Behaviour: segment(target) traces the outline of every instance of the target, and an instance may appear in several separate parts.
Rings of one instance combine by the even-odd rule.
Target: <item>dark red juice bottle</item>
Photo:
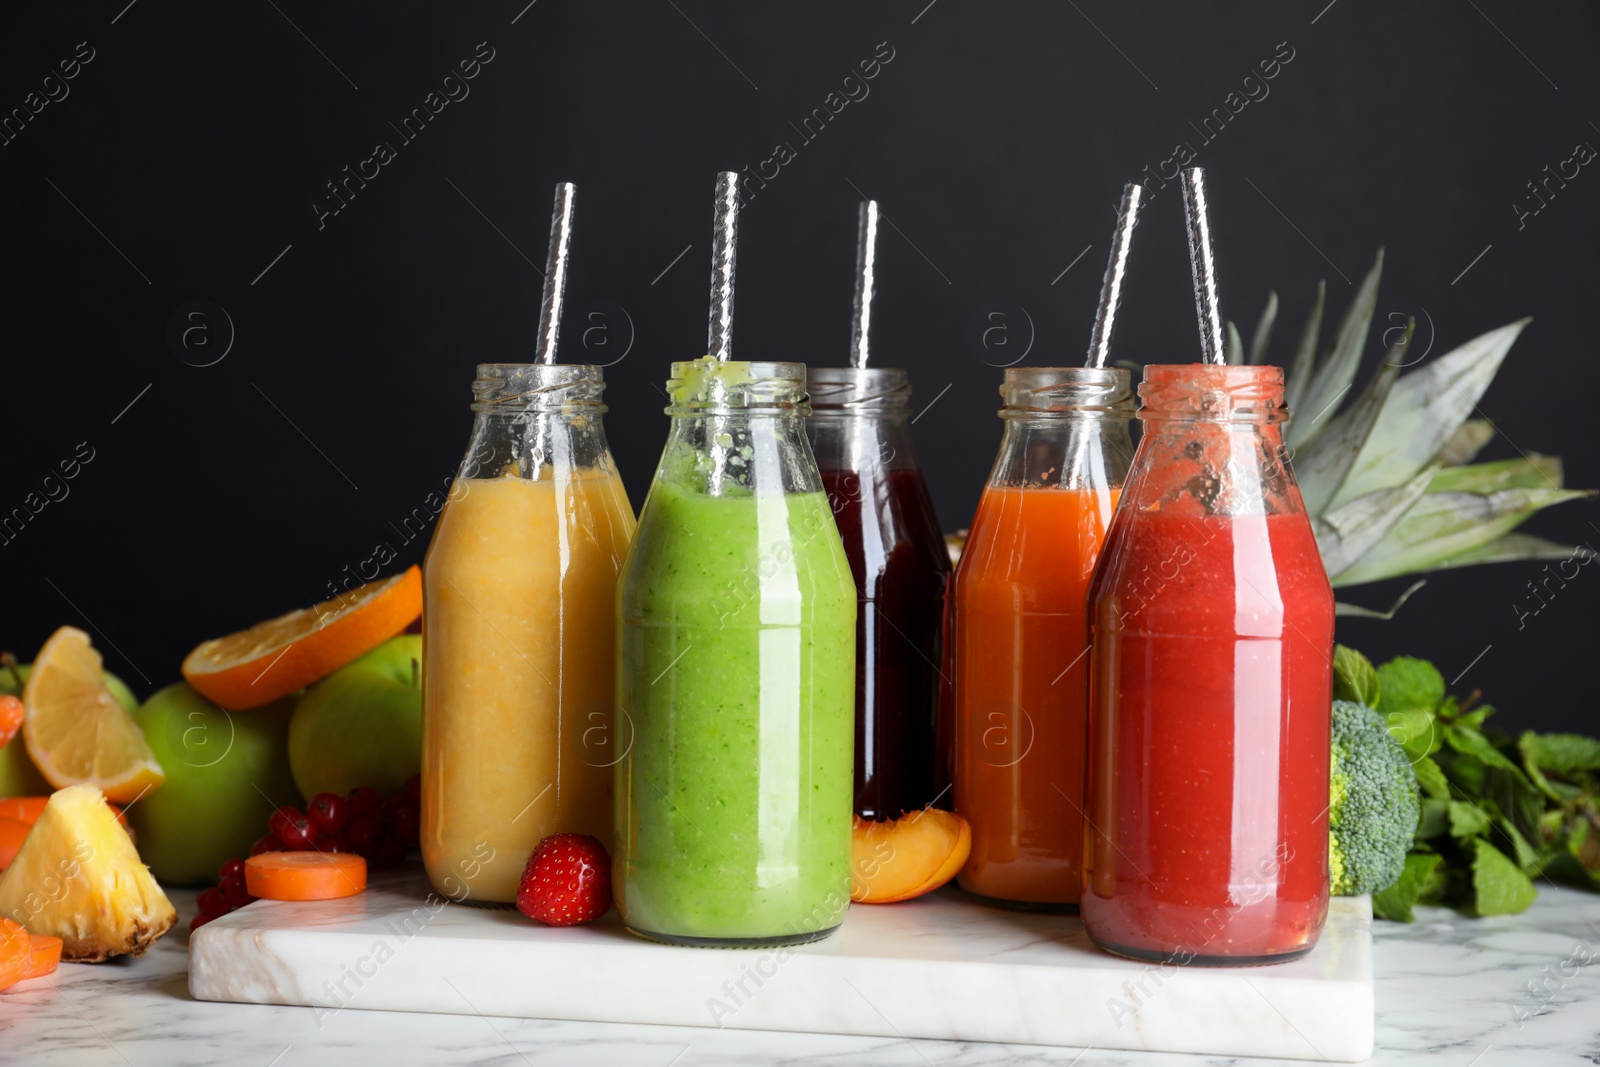
[[[950,566],[944,540],[908,433],[910,387],[904,369],[811,368],[807,376],[813,411],[806,428],[858,588],[856,696],[855,812],[866,818],[893,818],[936,801],[934,737],[941,673],[943,611]]]
[[[1270,366],[1155,365],[1146,366],[1140,417],[1146,424],[1090,593],[1092,636],[1084,889],[1080,907],[1090,939],[1116,954],[1180,964],[1246,964],[1291,959],[1312,950],[1328,908],[1329,749],[1334,603],[1313,531],[1284,452],[1282,370]]]

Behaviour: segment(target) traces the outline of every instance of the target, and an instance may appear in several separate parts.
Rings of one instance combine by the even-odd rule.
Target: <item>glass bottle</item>
[[[1328,906],[1329,747],[1334,607],[1332,591],[1283,445],[1283,375],[1279,367],[1196,365],[1148,365],[1141,391],[1145,429],[1093,589],[1088,839],[1082,912],[1089,937],[1111,952],[1142,959],[1207,964],[1262,963],[1302,956],[1316,943]]]
[[[618,613],[617,717],[631,730],[632,744],[616,769],[616,847],[613,854],[613,891],[627,929],[653,940],[690,945],[775,945],[817,940],[837,927],[849,902],[856,593],[848,562],[802,427],[808,409],[802,364],[716,361],[708,358],[672,364],[669,435],[624,570]]]
[[[604,438],[603,371],[594,365],[486,364],[477,367],[470,445],[433,535],[424,566],[423,738],[421,850],[433,886],[449,899],[479,903],[514,903],[523,869],[535,844],[553,832],[579,832],[611,841],[611,785],[618,741],[612,730],[615,591],[635,518]]]
[[[869,819],[894,818],[934,803],[934,732],[941,673],[941,620],[950,565],[941,530],[908,432],[910,387],[905,370],[889,368],[809,368],[807,382],[813,411],[805,426],[858,589],[855,692],[855,813]]]
[[[1027,910],[1074,911],[1080,895],[1088,640],[1087,592],[1130,458],[1129,424],[1133,407],[1128,371],[1118,368],[1009,368],[1001,388],[1005,433],[956,572],[953,621],[956,702],[953,735],[956,809],[972,824],[972,853],[957,877],[963,890],[990,903]]]

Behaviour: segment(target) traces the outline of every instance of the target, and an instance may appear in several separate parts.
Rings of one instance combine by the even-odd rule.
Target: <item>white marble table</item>
[[[821,1061],[882,1065],[1109,1064],[1132,1067],[1281,1062],[1020,1046],[742,1031],[345,1010],[319,1022],[312,1009],[196,1002],[187,993],[185,933],[165,937],[145,958],[125,964],[63,967],[57,975],[0,992],[0,1064],[139,1067],[339,1065],[541,1065],[597,1064],[659,1067]],[[1593,1063],[1600,1052],[1600,897],[1547,886],[1530,912],[1514,917],[1470,921],[1440,909],[1422,909],[1415,925],[1378,923],[1376,937],[1377,1063],[1499,1067],[1508,1063],[1556,1067]],[[193,894],[174,894],[185,924],[193,912]]]

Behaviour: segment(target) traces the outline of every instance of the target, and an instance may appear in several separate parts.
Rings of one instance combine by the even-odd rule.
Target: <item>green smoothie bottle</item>
[[[771,946],[819,940],[838,926],[849,903],[853,796],[855,583],[803,429],[809,409],[802,363],[730,362],[736,174],[719,174],[713,262],[710,356],[673,365],[669,388],[671,428],[621,576],[618,595],[617,725],[627,754],[616,764],[613,891],[627,929],[650,940],[697,946]]]

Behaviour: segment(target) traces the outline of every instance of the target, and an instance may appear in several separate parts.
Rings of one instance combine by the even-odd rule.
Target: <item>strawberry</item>
[[[595,837],[570,833],[559,833],[544,838],[531,855],[521,880],[517,897],[517,907],[524,914],[547,925],[560,926],[590,922],[604,915],[611,907],[610,859],[603,845]]]

